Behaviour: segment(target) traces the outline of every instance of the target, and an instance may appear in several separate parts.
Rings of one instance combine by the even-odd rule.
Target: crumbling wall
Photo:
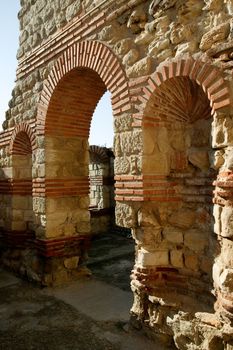
[[[233,288],[232,283],[233,268],[232,253],[232,77],[232,22],[233,4],[231,0],[175,0],[87,1],[54,1],[52,7],[50,2],[24,0],[19,16],[21,29],[17,79],[0,139],[1,155],[1,227],[6,231],[6,217],[12,209],[11,202],[17,191],[17,187],[13,180],[12,136],[20,125],[25,124],[24,132],[34,134],[32,153],[32,189],[35,239],[31,241],[31,257],[22,271],[27,274],[45,284],[53,284],[70,279],[82,272],[90,229],[88,190],[88,135],[92,114],[99,99],[106,90],[111,91],[115,133],[114,150],[116,217],[118,225],[133,229],[136,246],[136,260],[131,282],[135,300],[132,309],[132,320],[171,346],[181,349],[232,349]],[[39,257],[43,263],[44,270],[33,260]],[[8,258],[15,253],[12,247]],[[6,234],[1,241],[6,243]]]

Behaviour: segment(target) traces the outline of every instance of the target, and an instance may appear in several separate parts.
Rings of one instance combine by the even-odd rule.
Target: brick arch
[[[25,155],[33,152],[36,148],[36,138],[32,128],[27,124],[25,123],[20,123],[15,127],[11,136],[11,138],[9,148],[11,154]]]
[[[209,152],[211,148],[210,140],[212,115],[217,115],[218,111],[230,105],[230,96],[229,87],[218,69],[208,64],[190,59],[163,63],[151,76],[146,78],[144,84],[138,78],[138,84],[141,88],[141,93],[138,97],[138,108],[139,112],[135,117],[135,121],[143,130],[143,159],[142,164],[144,201],[153,201],[154,212],[158,211],[157,219],[161,226],[161,232],[165,233],[161,244],[157,243],[158,256],[165,246],[165,241],[168,250],[165,254],[165,260],[154,259],[154,264],[158,266],[150,270],[150,263],[148,263],[148,270],[137,268],[135,278],[143,288],[143,283],[140,282],[148,271],[148,281],[154,279],[152,287],[163,292],[166,284],[168,288],[177,288],[179,294],[193,293],[195,300],[200,292],[194,285],[198,280],[190,287],[187,282],[192,274],[193,266],[189,265],[189,257],[190,251],[197,262],[196,269],[207,277],[199,282],[203,292],[210,301],[212,297],[209,292],[213,286],[211,272],[216,252],[212,248],[216,243],[212,228],[209,224],[213,210],[213,180],[216,176],[216,172],[210,168]],[[186,220],[188,211],[193,215],[194,221],[188,223],[184,230],[181,226],[182,237],[180,241],[181,246],[174,246],[170,234],[176,231],[177,218],[181,217],[182,223]],[[188,242],[189,236],[193,238],[199,236],[199,243],[203,237],[207,238],[204,246],[205,254],[200,254],[193,243]],[[200,221],[199,212],[206,213],[203,226],[194,226]],[[173,255],[181,257],[179,262],[173,260]],[[204,268],[206,258],[209,262],[209,267]],[[159,276],[158,271],[167,271],[164,275]],[[150,289],[151,285],[147,282],[146,288]],[[168,214],[163,215],[166,210]]]
[[[141,103],[139,107],[140,111],[144,111],[152,96],[165,81],[178,77],[186,77],[200,85],[207,96],[209,100],[212,111],[212,115],[220,109],[229,105],[230,105],[230,94],[228,85],[222,76],[221,72],[215,67],[207,63],[190,58],[188,59],[183,59],[163,64],[148,78],[145,86],[142,90],[142,95],[140,98]]]
[[[113,115],[116,116],[123,112],[128,111],[131,107],[131,103],[127,78],[125,73],[114,53],[105,45],[96,41],[84,41],[79,43],[78,43],[71,46],[58,58],[44,85],[38,107],[37,125],[39,133],[43,133],[45,127],[47,111],[48,111],[50,101],[54,91],[60,81],[70,72],[77,68],[84,68],[89,69],[97,73],[106,87],[111,93]]]
[[[97,162],[104,163],[108,162],[110,157],[114,156],[112,151],[105,147],[103,147],[95,145],[91,145],[89,148],[90,159]]]

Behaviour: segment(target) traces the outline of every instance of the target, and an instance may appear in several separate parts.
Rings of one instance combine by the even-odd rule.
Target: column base
[[[91,274],[91,273],[85,265],[86,257],[86,253],[88,249],[90,241],[90,236],[81,236],[65,237],[49,240],[41,240],[34,238],[32,233],[26,232],[5,232],[1,234],[0,255],[2,265],[25,279],[35,282],[43,286],[53,286],[62,284]]]

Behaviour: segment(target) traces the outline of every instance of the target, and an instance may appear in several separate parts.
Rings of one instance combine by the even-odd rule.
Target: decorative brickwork
[[[81,84],[87,88],[87,83],[97,88],[92,92],[98,94],[99,91],[100,96],[88,95],[88,105],[92,107],[91,99],[92,97],[94,102],[98,101],[106,89],[110,91],[111,95],[113,111],[114,116],[116,116],[131,108],[127,82],[125,74],[121,67],[119,62],[115,56],[108,47],[98,42],[88,41],[84,41],[68,48],[58,60],[55,65],[49,76],[42,92],[38,110],[38,133],[45,127],[45,132],[49,133],[50,128],[49,124],[45,126],[46,115],[52,95],[59,81],[70,72],[76,76],[73,78],[70,74],[70,80],[67,76],[67,88],[72,90],[79,89]],[[74,135],[87,136],[89,132],[90,120],[84,118],[81,129],[74,131],[73,129]],[[93,71],[97,73],[101,79],[99,82],[99,87],[95,85],[97,81],[93,73],[89,71],[89,78],[84,79],[82,72],[85,68]],[[69,121],[62,126],[61,124],[60,128],[64,127],[63,134],[66,129],[70,136],[71,131],[69,127]],[[74,79],[78,82],[76,86],[69,83]],[[82,71],[71,71],[76,68],[82,68]],[[83,113],[93,113],[93,109],[89,112],[88,110]],[[51,129],[53,129],[53,123],[51,119]],[[71,117],[70,123],[75,122]],[[66,93],[70,96],[69,89]]]
[[[20,124],[15,127],[11,137],[10,146],[10,153],[13,154],[19,154],[24,155],[32,153],[32,151],[34,151],[36,147],[36,138],[31,127],[27,124],[25,123],[21,123],[23,124]]]
[[[222,349],[230,350],[233,346],[233,257],[232,153],[233,147],[232,90],[233,45],[231,32],[233,8],[231,0],[219,1],[206,0],[202,1],[185,0],[175,1],[131,0],[85,1],[75,0],[66,1],[24,0],[19,15],[21,30],[16,83],[0,136],[0,200],[1,254],[2,262],[19,273],[44,285],[52,285],[68,281],[86,272],[84,267],[87,249],[91,234],[89,183],[96,195],[98,185],[106,187],[113,182],[102,173],[104,167],[96,167],[89,180],[89,150],[88,139],[92,116],[98,102],[106,90],[110,91],[114,121],[114,173],[116,206],[115,210],[116,224],[132,230],[136,248],[135,266],[131,276],[134,301],[131,311],[132,323],[136,322],[172,348],[193,350]],[[105,215],[107,209],[92,196],[93,204]],[[105,162],[104,153],[95,147],[96,160]]]

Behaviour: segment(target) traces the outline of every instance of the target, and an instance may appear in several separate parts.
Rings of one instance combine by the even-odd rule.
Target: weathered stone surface
[[[74,3],[67,7],[66,12],[66,19],[68,23],[71,19],[72,19],[79,13],[81,12],[81,2],[77,1],[79,2],[74,2]]]
[[[128,158],[122,157],[120,157],[116,159],[114,163],[115,173],[118,174],[128,174],[130,169],[130,163]]]
[[[190,149],[189,150],[188,159],[191,164],[196,167],[202,170],[205,170],[209,168],[209,156],[207,151],[203,150],[195,149],[196,148],[192,148]]]
[[[169,265],[168,252],[167,250],[151,252],[141,248],[138,253],[138,257],[137,261],[139,265],[143,267],[152,266],[158,266]]]
[[[183,307],[196,311],[205,310],[209,304],[213,307],[213,299],[207,302],[209,291],[213,290],[212,267],[214,260],[213,277],[216,297],[222,293],[232,294],[231,272],[232,268],[231,188],[233,124],[229,106],[232,99],[232,37],[231,33],[233,6],[232,0],[182,0],[130,1],[127,5],[124,1],[54,0],[52,4],[43,0],[21,0],[22,9],[19,14],[21,32],[18,56],[21,60],[16,84],[4,123],[5,132],[1,137],[0,158],[2,186],[14,192],[0,195],[0,224],[3,229],[14,228],[18,230],[33,229],[37,238],[61,240],[90,233],[89,198],[81,178],[87,178],[89,158],[87,137],[91,116],[100,97],[106,88],[111,92],[114,115],[115,141],[114,149],[117,180],[117,194],[116,220],[118,224],[132,229],[137,249],[136,266],[150,268],[142,269],[146,281],[142,291],[139,287],[140,283],[136,272],[132,279],[135,301],[133,309],[136,318],[146,324],[168,344],[173,334],[177,348],[192,350],[221,349],[223,337],[227,347],[231,346],[229,333],[226,337],[214,320],[181,312]],[[59,271],[42,274],[38,266],[29,259],[20,267],[18,252],[12,265],[30,279],[47,281],[48,284],[65,281],[79,262],[68,257],[62,264]],[[31,164],[18,156],[18,169],[14,165],[15,160],[8,143],[12,134],[22,122],[30,126],[38,147],[30,156]],[[100,185],[93,184],[91,203],[101,209],[114,196],[103,186],[103,196],[99,196]],[[33,202],[25,196],[21,202],[13,193],[26,188],[11,182],[12,177],[18,181],[33,180]],[[63,81],[73,83],[78,84],[78,89],[69,93]],[[214,193],[211,184],[217,177],[214,170],[218,170],[221,180]],[[212,201],[214,195],[214,230],[219,237],[212,235]],[[178,292],[170,293],[170,277]],[[215,306],[223,313],[220,297]],[[79,79],[72,80],[73,71],[80,73]],[[103,227],[106,218],[101,218],[96,225]],[[153,276],[158,265],[166,268]],[[90,70],[97,75],[88,83]],[[179,284],[189,275],[185,288]],[[106,169],[95,169],[101,177]],[[187,295],[178,295],[182,287]],[[80,127],[79,132],[73,132],[76,126]],[[102,85],[101,93],[94,95]],[[162,294],[157,298],[157,289]],[[68,183],[60,184],[65,178]]]
[[[123,203],[118,202],[117,201],[115,210],[116,218],[116,222],[119,226],[131,228],[136,226],[136,214],[134,210],[130,205]]]
[[[233,269],[225,269],[221,274],[219,278],[219,281],[222,288],[224,292],[229,293],[231,293],[233,286]]]
[[[210,49],[215,42],[221,41],[225,39],[228,35],[229,33],[230,27],[229,23],[224,23],[210,30],[210,31],[203,35],[202,40],[201,38],[200,48],[201,50],[205,50]]]
[[[126,114],[126,115],[123,114],[117,118],[115,118],[114,123],[114,128],[116,132],[120,132],[127,131],[131,130],[132,120],[132,119],[131,115]],[[115,140],[117,136],[116,134],[115,138]]]
[[[211,154],[212,158],[212,164],[214,169],[218,170],[224,163],[224,152],[222,150],[218,150]]]
[[[198,230],[193,229],[185,232],[184,237],[184,244],[191,250],[199,252],[204,251],[205,248],[208,244],[208,239],[205,235],[205,232],[202,232]]]
[[[169,39],[165,39],[160,41],[156,40],[151,43],[150,42],[148,53],[156,57],[156,55],[162,51],[168,49],[170,45],[170,43]]]
[[[214,118],[213,124],[212,139],[212,144],[214,148],[220,148],[224,147],[228,145],[230,146],[233,138],[233,122],[231,116],[227,116],[224,114],[219,116],[221,116],[221,118]]]
[[[127,23],[127,27],[135,34],[140,33],[141,31],[145,26],[147,19],[147,15],[143,6],[140,6],[133,10],[129,18]]]
[[[136,49],[132,49],[124,56],[123,61],[123,63],[127,66],[131,66],[137,61],[140,56],[139,51]]]
[[[216,260],[213,266],[213,279],[216,287],[219,288],[220,286],[220,276],[224,270],[222,265],[218,259],[217,262]]]
[[[233,208],[231,207],[223,207],[221,213],[221,221],[222,225],[221,230],[221,235],[225,237],[232,238],[233,236]]]
[[[157,138],[156,143],[157,141],[158,148],[161,153],[165,153],[169,152],[170,148],[168,136],[168,133],[167,128],[163,127],[158,130]]]
[[[204,6],[203,10],[209,10],[215,12],[219,12],[217,11],[221,10],[222,2],[219,0],[207,0],[203,1],[205,2],[205,8]]]
[[[140,208],[137,214],[138,216],[138,225],[144,227],[151,226],[155,228],[156,229],[161,229],[161,227],[155,214],[151,209],[142,208],[141,210]]]
[[[224,253],[221,258],[221,260],[224,266],[228,267],[232,267],[233,265],[233,241],[226,238],[222,240],[222,249]]]
[[[142,135],[141,131],[134,131],[133,133],[131,132],[126,132],[121,134],[120,143],[122,153],[126,155],[137,154],[142,150]]]
[[[78,265],[79,259],[79,257],[72,257],[70,258],[66,258],[64,261],[64,265],[69,271],[69,269],[73,270],[71,269],[76,269]]]
[[[131,43],[131,39],[126,39],[119,41],[114,47],[115,51],[117,54],[118,55],[124,55],[128,53],[130,51],[132,42]]]
[[[170,252],[170,257],[172,266],[177,267],[183,267],[184,264],[183,259],[183,252],[178,250],[174,250]]]
[[[131,78],[140,76],[147,75],[150,73],[152,66],[152,61],[150,57],[146,57],[137,62],[131,67],[127,69],[127,75]]]
[[[233,169],[233,162],[232,151],[232,147],[229,147],[225,152],[225,160],[224,167],[228,170],[232,171]]]
[[[165,227],[165,229],[163,231],[163,236],[166,241],[171,243],[178,244],[182,244],[183,242],[183,232],[180,230],[176,228],[170,227]]]
[[[193,35],[194,30],[193,26],[189,25],[174,24],[172,29],[170,39],[172,43],[176,45],[179,44],[185,40],[186,40],[192,35]]]
[[[192,254],[193,255],[189,254],[185,254],[184,256],[184,260],[185,266],[189,269],[196,271],[198,271],[198,257],[196,255]]]
[[[183,229],[187,229],[191,227],[194,224],[196,216],[195,212],[189,209],[180,209],[172,214],[169,218],[169,223],[179,228]]]
[[[149,174],[153,173],[158,174],[168,175],[170,170],[169,165],[169,160],[168,156],[165,155],[167,154],[157,153],[149,156],[144,156],[142,157],[143,161],[143,169],[145,174]]]
[[[154,15],[159,8],[162,8],[164,10],[168,9],[174,6],[176,1],[174,0],[153,0],[150,5],[149,12],[152,15]]]

